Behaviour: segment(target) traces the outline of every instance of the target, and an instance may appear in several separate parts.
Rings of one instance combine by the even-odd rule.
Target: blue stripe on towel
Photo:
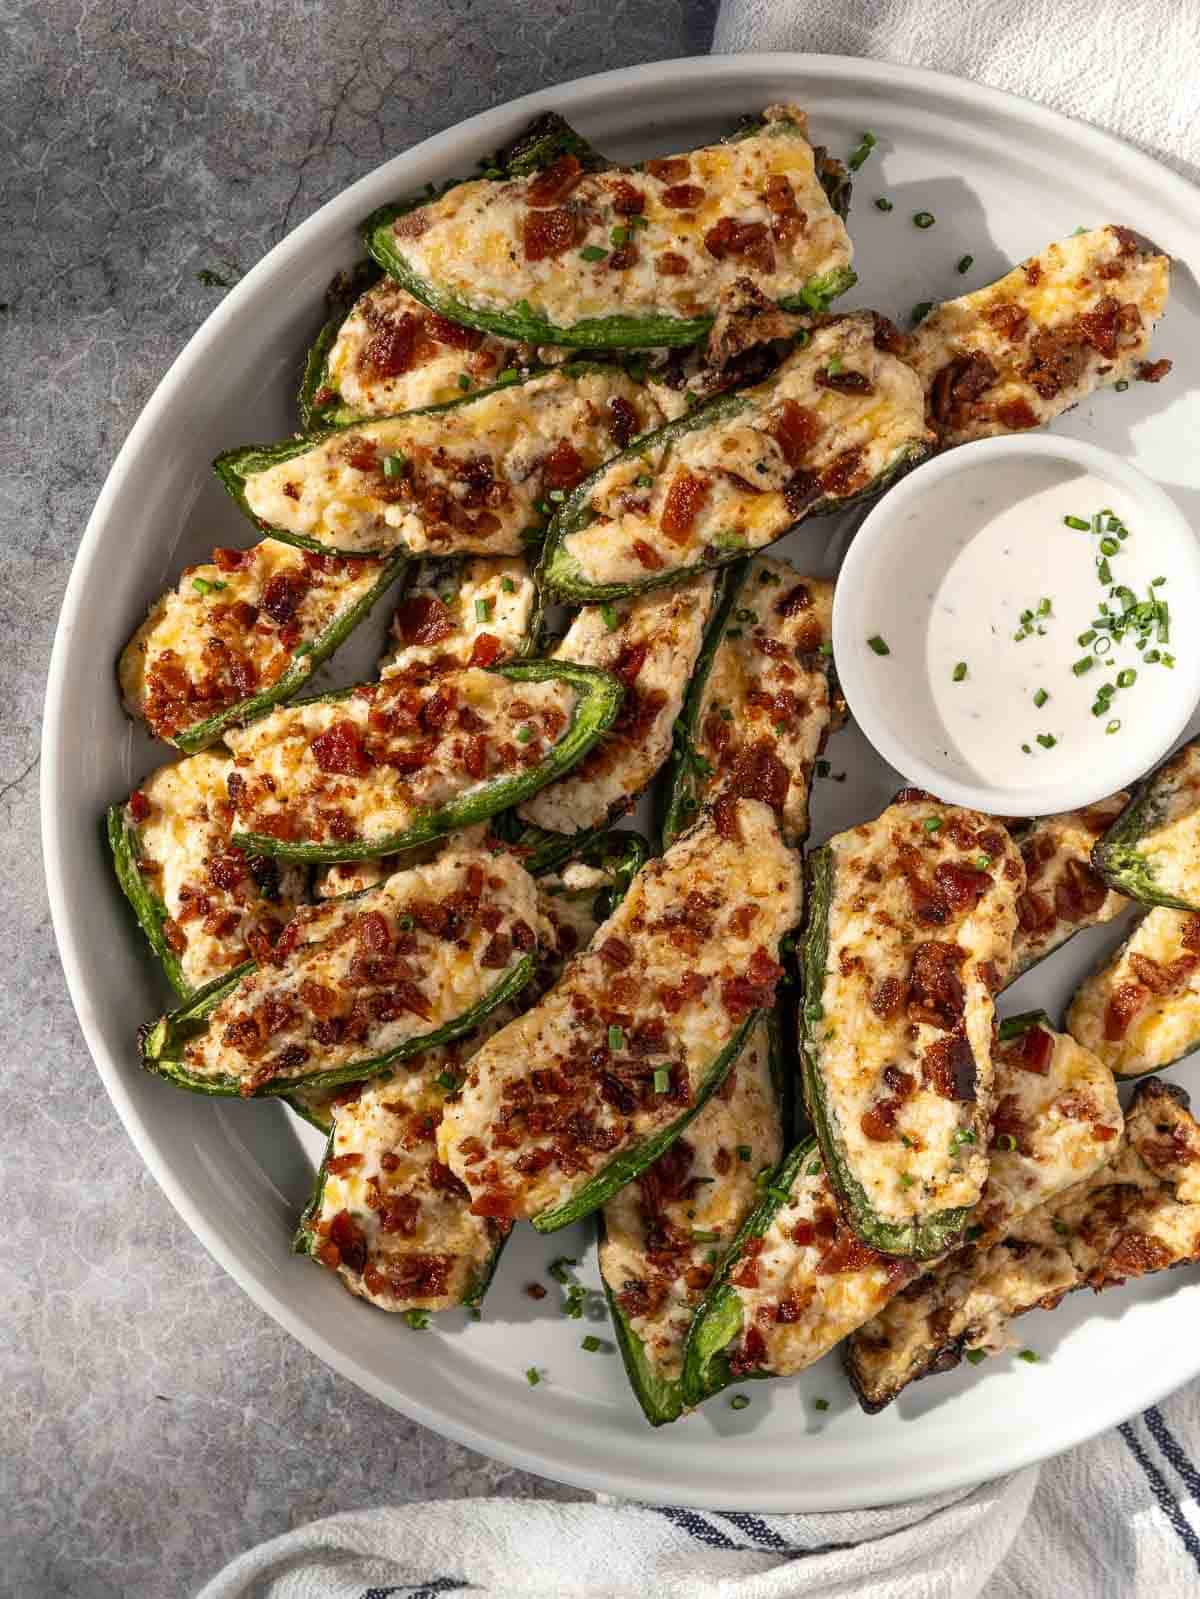
[[[361,1599],[392,1599],[392,1596],[403,1595],[410,1599],[437,1599],[440,1595],[454,1591],[461,1591],[473,1586],[460,1579],[441,1577],[427,1580],[419,1583],[368,1589],[362,1594]]]
[[[745,1534],[757,1540],[771,1549],[783,1553],[800,1553],[768,1525],[761,1517],[746,1512],[721,1512],[722,1518],[728,1521]]]
[[[1187,1456],[1179,1442],[1171,1431],[1157,1406],[1152,1406],[1142,1415],[1148,1429],[1158,1444],[1163,1454],[1177,1472],[1194,1498],[1200,1503],[1200,1472]]]
[[[1161,1474],[1147,1456],[1127,1421],[1121,1424],[1117,1429],[1135,1459],[1141,1467],[1151,1488],[1152,1495],[1200,1570],[1200,1539],[1183,1516],[1178,1503]]]
[[[663,1516],[698,1540],[714,1548],[731,1551],[756,1552],[744,1545],[736,1544],[720,1530],[694,1511],[680,1507],[656,1506],[645,1506]]]

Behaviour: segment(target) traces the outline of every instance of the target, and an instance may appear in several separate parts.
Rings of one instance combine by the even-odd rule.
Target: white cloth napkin
[[[941,1495],[894,1508],[830,1514],[764,1516],[623,1504],[568,1504],[472,1499],[355,1511],[312,1523],[241,1555],[204,1589],[198,1599],[425,1599],[462,1592],[490,1599],[1129,1599],[1181,1599],[1200,1590],[1200,1386],[1194,1385],[1100,1439],[1054,1460],[958,1494]]]
[[[901,1599],[1178,1599],[1200,1592],[1200,1384],[1195,1384],[1107,1435],[1049,1463],[965,1491],[864,1513],[764,1516],[600,1503],[595,1505],[471,1499],[347,1513],[310,1524],[244,1554],[206,1586],[199,1599],[415,1599],[466,1591],[491,1599]],[[872,56],[935,68],[1026,95],[1136,143],[1196,182],[1200,175],[1200,0],[772,0],[726,0],[717,23],[714,51],[787,49]]]

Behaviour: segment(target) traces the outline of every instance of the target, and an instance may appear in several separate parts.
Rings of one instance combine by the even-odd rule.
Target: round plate
[[[357,257],[356,223],[379,204],[464,171],[544,110],[559,109],[604,151],[626,160],[689,148],[725,132],[740,114],[785,99],[808,108],[814,140],[845,156],[869,124],[880,144],[857,176],[852,223],[861,283],[845,304],[876,306],[906,324],[911,306],[985,284],[1023,256],[1078,226],[1122,221],[1182,260],[1156,349],[1177,363],[1167,383],[1101,395],[1056,425],[1124,453],[1165,486],[1200,526],[1200,461],[1194,448],[1200,351],[1200,296],[1185,263],[1200,261],[1194,189],[1147,158],[1085,127],[1000,93],[926,72],[841,58],[778,54],[660,63],[585,79],[483,114],[391,161],[329,203],[260,262],[209,317],[165,377],[122,448],[86,531],[65,597],[51,668],[44,721],[42,807],[50,899],[64,968],[85,1037],[117,1110],[157,1180],[198,1237],[258,1303],[332,1366],[407,1416],[513,1464],[588,1488],[659,1502],[774,1511],[841,1509],[897,1501],[1001,1473],[1069,1446],[1144,1406],[1200,1370],[1200,1281],[1175,1272],[1023,1320],[1019,1335],[1044,1356],[1038,1366],[1001,1358],[917,1385],[878,1418],[859,1413],[833,1357],[794,1380],[749,1384],[750,1406],[735,1413],[722,1397],[686,1421],[653,1433],[643,1422],[616,1357],[581,1352],[582,1323],[560,1316],[555,1293],[537,1305],[520,1291],[557,1254],[586,1256],[582,1278],[596,1285],[593,1252],[581,1226],[550,1240],[524,1229],[513,1239],[479,1325],[452,1314],[421,1335],[349,1296],[332,1275],[289,1253],[291,1232],[310,1185],[315,1140],[280,1104],[195,1101],[138,1069],[135,1027],[168,1001],[112,879],[98,829],[103,809],[167,756],[123,718],[110,665],[151,600],[216,543],[247,543],[249,532],[208,466],[223,447],[283,436],[296,426],[291,400],[304,350],[319,325],[326,282]],[[839,781],[818,781],[814,839],[879,812],[897,780],[850,729],[827,752]],[[1004,997],[1006,1011],[1042,1005],[1059,1015],[1075,980],[1115,934],[1083,935]],[[845,529],[826,520],[786,540],[783,552],[802,569],[826,569]],[[341,681],[370,668],[375,639],[361,640],[337,663]],[[932,210],[938,223],[924,232],[910,222],[915,210]],[[546,1380],[531,1390],[523,1372],[536,1363]],[[871,202],[886,192],[895,208],[883,214]],[[962,277],[954,264],[968,252],[975,265]]]

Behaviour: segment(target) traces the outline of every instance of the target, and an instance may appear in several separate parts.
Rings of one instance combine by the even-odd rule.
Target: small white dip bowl
[[[1157,762],[1184,732],[1200,697],[1200,544],[1169,495],[1118,455],[1067,437],[1008,436],[966,444],[921,466],[882,499],[856,532],[834,591],[833,640],[836,669],[852,714],[876,750],[910,781],[945,800],[997,814],[1023,816],[1074,810],[1123,789]],[[1117,587],[1130,589],[1139,604],[1166,602],[1166,613],[1107,637],[1092,626],[1106,604],[1115,616],[1132,603]],[[1087,531],[1066,524],[1064,513],[1090,524]]]

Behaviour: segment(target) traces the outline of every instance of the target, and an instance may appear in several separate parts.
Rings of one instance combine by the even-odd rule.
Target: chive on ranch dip
[[[873,510],[851,545],[835,592],[834,651],[840,680],[856,719],[880,753],[910,780],[946,799],[1007,815],[1072,810],[1123,787],[1153,765],[1182,733],[1200,697],[1200,551],[1189,526],[1163,491],[1118,457],[1069,439],[998,438],[963,446],[920,468]]]

